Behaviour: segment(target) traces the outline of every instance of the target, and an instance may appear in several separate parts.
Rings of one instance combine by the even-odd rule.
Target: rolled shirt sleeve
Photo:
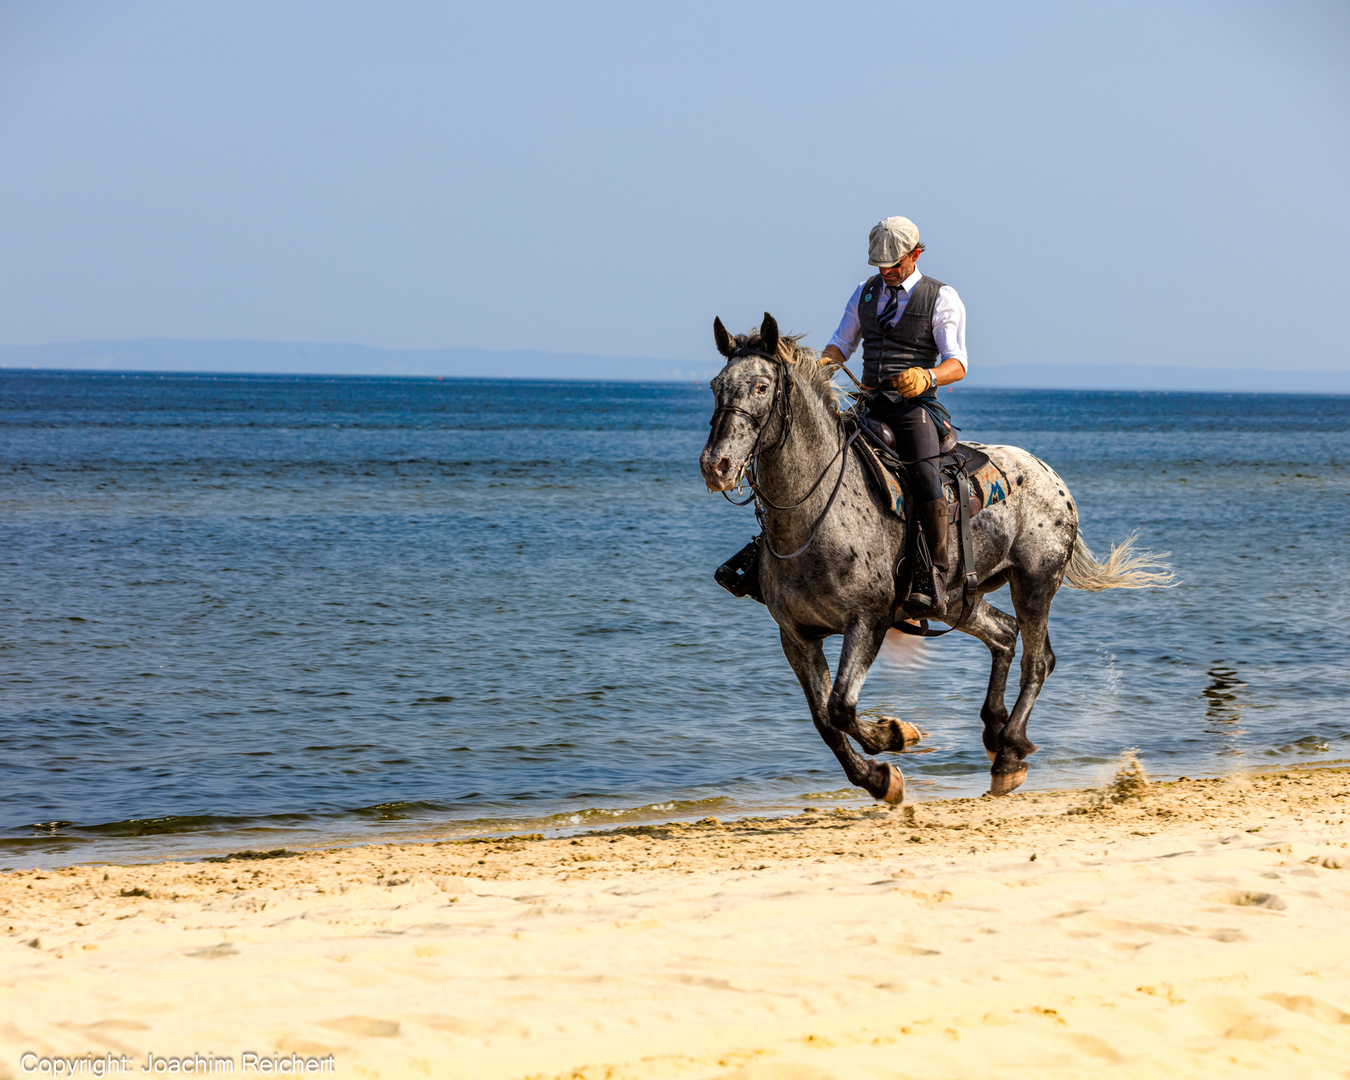
[[[942,285],[934,304],[932,324],[935,341],[939,349],[941,362],[955,357],[968,372],[968,360],[965,337],[966,315],[964,304],[952,286]]]
[[[861,342],[862,334],[859,315],[860,300],[865,281],[857,287],[847,303],[843,316],[834,335],[828,344],[837,348],[847,360],[851,356]]]

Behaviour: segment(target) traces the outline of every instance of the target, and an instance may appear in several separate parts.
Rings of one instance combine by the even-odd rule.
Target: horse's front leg
[[[862,720],[857,716],[857,705],[862,686],[889,629],[890,619],[871,621],[859,618],[845,630],[833,688],[828,701],[828,720],[831,727],[853,737],[869,753],[904,749],[907,743],[917,738],[917,732],[911,726],[890,718],[877,722]],[[891,766],[899,786],[898,797],[886,801],[897,802],[903,799],[903,781],[898,770]]]
[[[911,725],[889,718],[876,722],[859,719],[856,709],[862,686],[889,628],[889,624],[877,625],[859,621],[851,625],[844,633],[838,668],[828,706],[829,721],[831,725],[856,739],[867,753],[903,750],[906,744],[917,739],[918,733]]]
[[[903,802],[904,784],[900,772],[893,766],[864,757],[856,752],[843,732],[830,722],[830,709],[833,698],[830,675],[822,647],[818,640],[807,640],[784,628],[779,628],[782,648],[804,691],[816,729],[842,766],[850,783],[866,790],[876,798],[891,803]]]

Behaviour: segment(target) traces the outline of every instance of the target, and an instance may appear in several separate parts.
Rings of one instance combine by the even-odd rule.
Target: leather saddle
[[[988,455],[976,446],[958,442],[955,429],[950,429],[939,446],[940,456],[938,464],[947,494],[949,517],[953,523],[959,519],[959,507],[956,492],[959,486],[958,479],[963,473],[969,482],[968,511],[971,517],[975,515],[987,504],[986,492],[980,487],[980,475],[990,463]],[[904,477],[905,464],[897,455],[894,434],[889,425],[864,414],[863,425],[864,433],[878,462],[898,480]],[[884,477],[877,476],[883,491],[892,486]]]

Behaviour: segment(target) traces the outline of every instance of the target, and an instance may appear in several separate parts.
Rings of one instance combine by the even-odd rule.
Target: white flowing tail
[[[1101,591],[1114,588],[1170,587],[1177,584],[1177,578],[1164,561],[1171,552],[1158,553],[1135,550],[1136,532],[1114,547],[1104,562],[1099,562],[1080,535],[1075,538],[1071,556],[1065,571],[1065,579],[1070,586],[1090,591]]]

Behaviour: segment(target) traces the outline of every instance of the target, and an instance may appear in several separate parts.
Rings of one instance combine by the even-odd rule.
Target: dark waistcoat
[[[859,315],[863,341],[863,384],[880,388],[882,383],[910,367],[934,368],[940,363],[940,353],[932,329],[932,314],[942,282],[926,275],[916,284],[903,313],[893,326],[882,327],[878,317],[879,300],[884,281],[879,273],[865,283],[859,305]],[[886,388],[876,391],[893,401],[901,401],[900,395],[894,389]],[[936,399],[936,392],[931,389],[919,396],[926,399]]]

